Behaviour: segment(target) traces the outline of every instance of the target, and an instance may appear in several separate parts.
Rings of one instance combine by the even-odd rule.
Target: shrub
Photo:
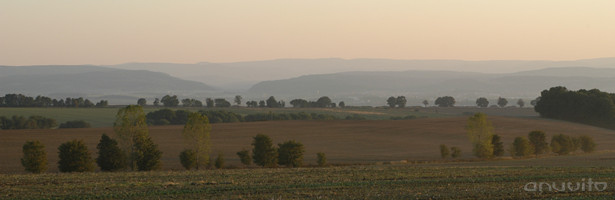
[[[451,156],[452,158],[456,158],[460,157],[462,152],[460,148],[456,147],[451,147],[451,153],[452,151]]]
[[[27,141],[23,146],[23,157],[21,160],[21,162],[24,167],[26,171],[34,173],[44,173],[47,169],[47,160],[46,156],[45,147],[40,141]]]
[[[320,152],[318,153],[317,154],[317,162],[318,166],[322,167],[327,165],[327,159],[325,153],[321,152]]]
[[[303,161],[303,153],[305,152],[303,144],[299,142],[293,141],[295,140],[291,140],[284,143],[277,145],[279,146],[278,151],[279,159],[278,164],[282,165],[286,165],[288,167],[297,167],[302,165]]]
[[[266,167],[276,167],[277,163],[278,156],[278,152],[274,146],[273,146],[271,138],[268,136],[263,134],[259,134],[254,137],[254,140],[252,144],[253,148],[252,154],[254,163]]]
[[[450,153],[448,148],[445,144],[441,144],[440,147],[441,158],[443,158],[443,159],[449,156]]]
[[[246,165],[250,165],[252,161],[252,159],[249,151],[244,149],[244,150],[237,152],[238,157],[239,157],[242,164]]]
[[[58,162],[60,172],[79,172],[94,171],[94,162],[90,155],[87,147],[82,140],[74,140],[62,144],[58,147],[60,160]]]
[[[513,143],[513,156],[522,157],[528,156],[532,154],[533,150],[531,145],[530,144],[529,140],[528,140],[524,137],[516,137]]]
[[[103,134],[100,141],[97,146],[98,152],[98,157],[96,158],[96,162],[102,171],[117,171],[126,168],[127,164],[126,163],[126,156],[124,152],[119,148],[117,141],[111,138],[107,134]]]
[[[64,123],[60,124],[59,128],[90,128],[91,126],[92,125],[88,123],[83,120],[76,120],[72,121],[68,121]]]
[[[215,166],[217,169],[221,169],[224,168],[224,161],[225,163],[224,159],[223,154],[220,152],[217,157],[215,161]]]
[[[532,146],[534,150],[533,153],[536,155],[540,154],[545,153],[548,151],[548,144],[546,141],[546,137],[544,132],[542,131],[531,131],[528,136],[530,143]]]
[[[596,146],[595,142],[594,142],[592,137],[588,136],[580,136],[579,138],[581,142],[581,150],[586,153],[589,153],[594,151]]]
[[[158,150],[158,146],[155,144],[153,142],[149,136],[145,137],[135,137],[134,142],[134,149],[135,147],[134,157],[137,167],[138,171],[147,171],[159,169],[161,165],[160,161],[161,155],[162,157],[162,152]]]
[[[493,146],[493,155],[497,157],[499,156],[503,156],[505,152],[503,143],[501,140],[500,136],[496,134],[492,136],[492,140],[491,142]]]
[[[189,170],[195,167],[196,167],[197,162],[196,161],[196,152],[190,149],[185,149],[187,150],[182,151],[179,156],[180,157],[180,161],[182,165],[185,169]]]
[[[559,154],[560,155],[564,155],[568,154],[573,151],[574,145],[572,139],[568,136],[563,134],[560,134],[553,136],[551,142],[551,147],[552,151]]]

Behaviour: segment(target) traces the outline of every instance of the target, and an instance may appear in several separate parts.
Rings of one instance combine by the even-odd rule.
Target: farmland
[[[0,190],[0,199],[86,199],[90,198],[141,199],[163,198],[256,199],[298,199],[307,198],[434,199],[509,199],[532,198],[572,198],[580,196],[595,198],[610,198],[615,192],[615,131],[586,125],[538,118],[532,113],[522,109],[487,109],[482,111],[493,112],[489,118],[495,128],[495,133],[501,136],[506,147],[510,146],[515,136],[526,136],[531,130],[543,130],[550,136],[561,133],[573,136],[584,135],[592,136],[598,145],[597,152],[589,154],[578,153],[566,156],[545,155],[537,158],[513,159],[509,157],[493,160],[476,160],[471,155],[471,146],[464,129],[468,119],[465,113],[474,112],[480,109],[462,108],[441,109],[427,108],[389,109],[380,108],[358,109],[309,109],[304,112],[340,113],[341,117],[353,112],[368,116],[372,119],[385,119],[391,116],[420,115],[429,117],[410,120],[273,121],[240,123],[221,123],[212,125],[212,154],[223,153],[228,169],[216,170],[186,171],[181,168],[178,155],[184,148],[184,141],[181,136],[182,126],[149,126],[150,134],[163,153],[161,170],[150,172],[129,172],[57,173],[57,148],[61,143],[74,139],[83,139],[91,152],[96,153],[95,147],[102,133],[113,135],[113,129],[107,125],[84,129],[12,130],[0,130]],[[302,142],[306,147],[305,162],[308,166],[294,169],[286,168],[265,169],[252,166],[246,167],[240,164],[235,152],[251,148],[252,137],[259,133],[270,135],[276,144],[292,139]],[[20,164],[21,146],[26,140],[39,140],[45,145],[49,162],[48,173],[38,175],[26,174]],[[610,184],[605,191],[525,192],[522,188],[529,182],[580,182],[589,178]],[[110,117],[101,117],[101,126],[112,121],[117,109],[71,109],[66,112],[36,108],[31,113],[56,114],[73,113],[75,117],[97,118],[91,115],[107,112]],[[463,156],[458,160],[439,159],[439,144],[461,147]],[[325,152],[332,167],[315,168],[316,152]],[[244,109],[231,108],[238,113],[263,112],[269,109]],[[274,109],[273,112],[294,112],[294,109]],[[401,160],[408,160],[406,164],[388,164]],[[3,114],[10,109],[2,108]]]

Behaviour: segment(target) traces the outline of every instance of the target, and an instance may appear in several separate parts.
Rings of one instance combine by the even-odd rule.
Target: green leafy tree
[[[438,97],[435,102],[435,106],[436,105],[440,107],[454,107],[454,106],[456,102],[454,98],[450,96],[445,96],[443,97]]]
[[[160,99],[159,98],[155,98],[154,102],[153,103],[154,106],[159,106],[160,104]]]
[[[537,130],[533,131],[528,134],[528,138],[532,146],[534,151],[533,153],[537,156],[538,156],[538,154],[546,153],[548,151],[549,147],[547,142],[546,141],[546,136],[545,132]]]
[[[338,107],[345,108],[346,106],[346,105],[344,101],[340,101],[338,105],[340,106]]]
[[[489,158],[493,156],[493,152],[494,148],[492,142],[493,132],[493,128],[491,124],[487,119],[486,115],[482,113],[476,113],[475,115],[470,117],[467,124],[466,129],[468,135],[473,146],[473,154],[479,158]]]
[[[215,160],[215,166],[217,169],[221,169],[224,168],[224,163],[225,163],[224,159],[224,155],[220,152],[219,151],[217,158]]]
[[[161,164],[160,160],[162,156],[162,151],[158,150],[158,146],[154,143],[150,137],[137,137],[134,142],[135,148],[135,160],[138,171],[145,171],[156,170],[160,168]]]
[[[476,105],[479,107],[484,108],[488,107],[489,103],[489,102],[485,97],[481,97],[476,100]]]
[[[137,105],[142,106],[146,106],[147,104],[147,100],[144,98],[139,98],[137,102]]]
[[[523,108],[525,105],[525,101],[522,99],[520,99],[517,101],[517,105],[521,108]]]
[[[59,152],[59,156],[58,167],[61,172],[81,172],[94,171],[94,161],[91,156],[85,144],[82,140],[74,140],[61,144],[58,148]]]
[[[452,158],[456,158],[460,157],[462,152],[460,148],[456,147],[451,147],[451,153],[452,151],[451,156]]]
[[[209,124],[209,120],[206,116],[199,113],[190,113],[188,119],[188,120],[184,127],[182,134],[184,136],[186,143],[190,149],[194,150],[196,155],[196,168],[197,170],[203,167],[207,166],[209,160],[210,146],[210,139],[211,125]]]
[[[440,147],[441,158],[445,159],[445,158],[449,156],[450,154],[448,147],[444,144],[441,144]]]
[[[500,97],[499,97],[497,102],[498,106],[502,108],[506,106],[508,103],[507,99]]]
[[[185,169],[189,170],[196,167],[197,164],[196,159],[196,152],[190,149],[186,149],[180,153],[180,161],[182,165]]]
[[[262,134],[257,134],[254,138],[254,140],[252,144],[253,148],[252,152],[254,163],[264,167],[277,167],[278,152],[276,148],[274,147],[271,139],[269,136]]]
[[[493,146],[493,155],[497,157],[502,156],[504,155],[505,151],[503,143],[501,140],[500,136],[496,134],[495,133],[492,137],[492,141],[491,142]]]
[[[319,107],[330,107],[332,104],[332,100],[327,96],[323,96],[319,98],[316,102],[316,103],[318,106]]]
[[[244,149],[244,150],[237,152],[238,157],[239,157],[242,164],[246,165],[246,166],[251,164],[252,160],[252,158],[249,151]]]
[[[39,141],[37,140],[35,141],[28,141],[23,145],[22,149],[23,153],[23,157],[21,159],[21,163],[24,167],[26,171],[34,173],[44,173],[47,169],[47,159],[45,150],[45,146]]]
[[[513,156],[520,157],[525,157],[531,155],[533,152],[533,150],[529,140],[524,137],[516,137],[513,143]]]
[[[279,146],[278,150],[278,156],[279,154],[278,164],[287,166],[288,167],[298,167],[302,165],[303,161],[303,153],[305,152],[303,144],[294,140],[291,140],[277,145]]]
[[[596,145],[592,137],[585,135],[581,136],[580,135],[579,139],[581,143],[581,150],[586,153],[590,153],[594,151],[596,146]]]
[[[322,167],[327,165],[327,159],[325,153],[321,152],[320,152],[318,153],[317,154],[317,162],[318,166]]]
[[[276,108],[280,107],[280,105],[277,100],[276,100],[274,96],[270,96],[266,101],[266,106],[270,108]]]
[[[96,162],[102,171],[118,171],[122,169],[126,168],[126,155],[119,147],[117,141],[111,138],[105,134],[103,134],[97,146],[98,152],[98,157],[96,158]]]
[[[215,103],[214,100],[210,99],[212,98],[207,98],[206,101],[206,107],[210,108],[214,107]]]
[[[400,108],[404,108],[406,106],[407,100],[405,96],[398,96],[396,99],[396,105]]]
[[[243,100],[242,96],[238,95],[236,95],[234,99],[235,104],[238,106],[240,106],[242,102],[242,98]]]
[[[387,104],[390,108],[394,108],[397,104],[397,99],[394,97],[392,96],[387,99]]]
[[[425,100],[422,102],[425,108],[426,107],[429,105],[429,101]]]
[[[179,101],[177,96],[176,95],[170,96],[171,95],[166,95],[161,99],[161,103],[166,107],[177,107],[179,105]]]

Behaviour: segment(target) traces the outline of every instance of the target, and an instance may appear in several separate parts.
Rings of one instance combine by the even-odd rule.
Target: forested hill
[[[187,92],[210,91],[214,89],[203,83],[192,81],[183,80],[163,73],[140,70],[125,70],[94,66],[84,65],[81,66],[0,66],[0,93],[19,93],[29,95],[65,96],[112,95],[166,94],[170,92],[180,93],[183,91]]]
[[[573,89],[597,88],[604,91],[615,92],[615,69],[583,68],[556,68],[505,74],[494,74],[463,72],[439,71],[420,71],[416,70],[399,72],[347,72],[331,74],[310,75],[281,80],[261,82],[255,85],[249,90],[247,94],[265,96],[272,95],[281,97],[285,95],[307,97],[314,97],[326,95],[331,96],[353,96],[368,95],[381,96],[402,95],[426,98],[446,95],[461,98],[475,99],[480,96],[493,97],[513,97],[534,98],[540,95],[541,90],[555,86],[563,86]]]

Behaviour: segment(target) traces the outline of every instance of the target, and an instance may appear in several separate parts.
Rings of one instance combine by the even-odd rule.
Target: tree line
[[[543,90],[540,97],[537,98],[537,103],[534,110],[539,113],[541,117],[563,120],[581,123],[610,128],[615,128],[614,121],[615,123],[615,94],[603,92],[597,89],[587,90],[582,89],[577,91],[568,90],[567,88],[559,86],[560,87],[553,87],[548,90]]]
[[[244,122],[267,121],[292,120],[334,120],[339,119],[335,116],[326,114],[308,113],[303,112],[295,113],[275,113],[271,112],[265,113],[258,113],[248,114],[244,116],[230,111],[218,110],[202,110],[197,112],[208,117],[210,123],[225,123]],[[151,125],[181,125],[186,124],[188,117],[192,112],[185,110],[172,110],[166,108],[151,112],[146,115],[147,123]]]
[[[83,97],[73,98],[59,99],[53,99],[48,97],[42,96],[31,97],[21,94],[7,94],[0,98],[0,107],[104,107],[108,106],[108,101],[104,100],[94,103],[88,99],[84,99]]]

